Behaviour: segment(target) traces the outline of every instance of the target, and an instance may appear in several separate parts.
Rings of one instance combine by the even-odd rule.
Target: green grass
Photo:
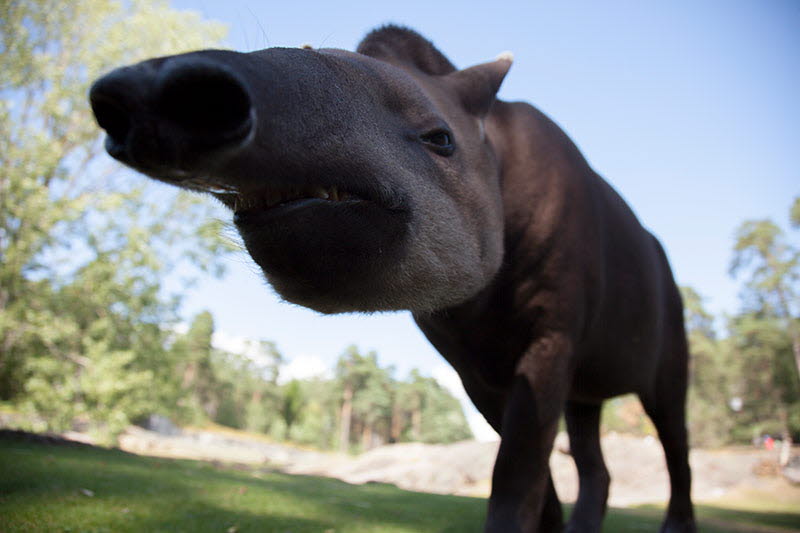
[[[135,456],[118,451],[95,448],[49,445],[7,436],[0,438],[0,531],[141,532],[173,531],[210,532],[340,533],[379,532],[393,533],[454,532],[480,532],[485,515],[485,499],[415,493],[380,484],[353,486],[332,479],[288,475],[212,465],[204,462],[171,460]],[[800,513],[739,512],[734,510],[700,507],[700,515],[712,520],[700,529],[708,533],[731,531],[724,524],[742,522],[787,527],[800,523]],[[614,510],[606,518],[604,530],[608,533],[657,531],[663,511],[656,509]]]

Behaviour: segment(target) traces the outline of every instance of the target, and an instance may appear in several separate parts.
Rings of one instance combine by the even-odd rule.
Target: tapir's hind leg
[[[691,475],[688,457],[688,433],[686,427],[685,407],[688,375],[688,350],[681,330],[681,336],[676,336],[676,345],[662,361],[653,392],[640,396],[645,410],[657,429],[665,454],[671,485],[670,499],[666,517],[661,529],[661,533],[694,533],[696,529],[691,498]]]
[[[599,430],[602,403],[581,403],[569,401],[566,406],[565,415],[570,443],[570,449],[579,474],[579,491],[578,498],[565,532],[600,532],[605,511],[610,478],[602,456]]]

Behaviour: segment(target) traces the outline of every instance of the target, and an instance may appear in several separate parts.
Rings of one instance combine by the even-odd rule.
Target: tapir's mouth
[[[368,198],[367,194],[354,192],[338,185],[315,185],[275,186],[240,189],[234,186],[204,178],[189,178],[180,180],[179,185],[188,189],[212,194],[234,212],[237,223],[251,219],[255,216],[274,215],[305,207],[334,206],[342,206],[366,203],[378,203]],[[397,209],[397,206],[383,205],[390,209]]]
[[[246,194],[240,194],[222,193],[222,200],[227,204],[232,201],[232,210],[237,214],[245,212],[266,210],[295,203],[302,203],[315,200],[327,202],[347,202],[364,201],[359,197],[334,186],[329,187],[317,186],[309,187],[290,187],[282,189],[268,188],[252,191]]]

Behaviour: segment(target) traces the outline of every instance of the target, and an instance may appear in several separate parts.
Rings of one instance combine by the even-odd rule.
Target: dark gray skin
[[[471,399],[502,439],[494,471],[486,532],[549,532],[563,529],[562,512],[547,465],[560,416],[564,413],[580,480],[579,496],[566,531],[600,531],[610,482],[598,442],[602,400],[626,393],[636,392],[657,428],[665,451],[671,482],[671,497],[662,532],[695,532],[691,500],[685,410],[688,359],[680,297],[661,246],[642,226],[618,194],[590,168],[573,143],[555,124],[529,104],[496,101],[496,93],[512,62],[507,57],[459,71],[427,41],[410,30],[389,26],[368,34],[355,53],[330,49],[269,49],[247,54],[212,50],[156,59],[114,71],[93,85],[90,100],[99,123],[109,134],[106,147],[112,156],[149,176],[186,188],[210,192],[234,211],[234,221],[253,259],[284,299],[326,313],[409,309],[430,341],[457,370]]]

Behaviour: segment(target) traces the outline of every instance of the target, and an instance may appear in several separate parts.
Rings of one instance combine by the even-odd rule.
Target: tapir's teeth
[[[220,186],[213,184],[211,184],[206,187],[207,192],[219,194],[229,193],[232,192],[232,189],[221,186]]]
[[[233,195],[234,211],[239,211],[257,208],[271,208],[294,200],[314,198],[331,201],[344,201],[356,199],[357,197],[345,191],[341,191],[336,187],[309,186],[311,187],[292,187],[284,189],[266,189],[256,194],[248,194],[240,193]]]
[[[201,176],[189,177],[184,177],[189,175],[187,171],[173,171],[171,175],[164,179],[168,181],[174,181],[176,177],[183,178],[179,180],[179,184],[190,189],[216,194],[234,194],[238,192],[234,186],[223,184]]]

